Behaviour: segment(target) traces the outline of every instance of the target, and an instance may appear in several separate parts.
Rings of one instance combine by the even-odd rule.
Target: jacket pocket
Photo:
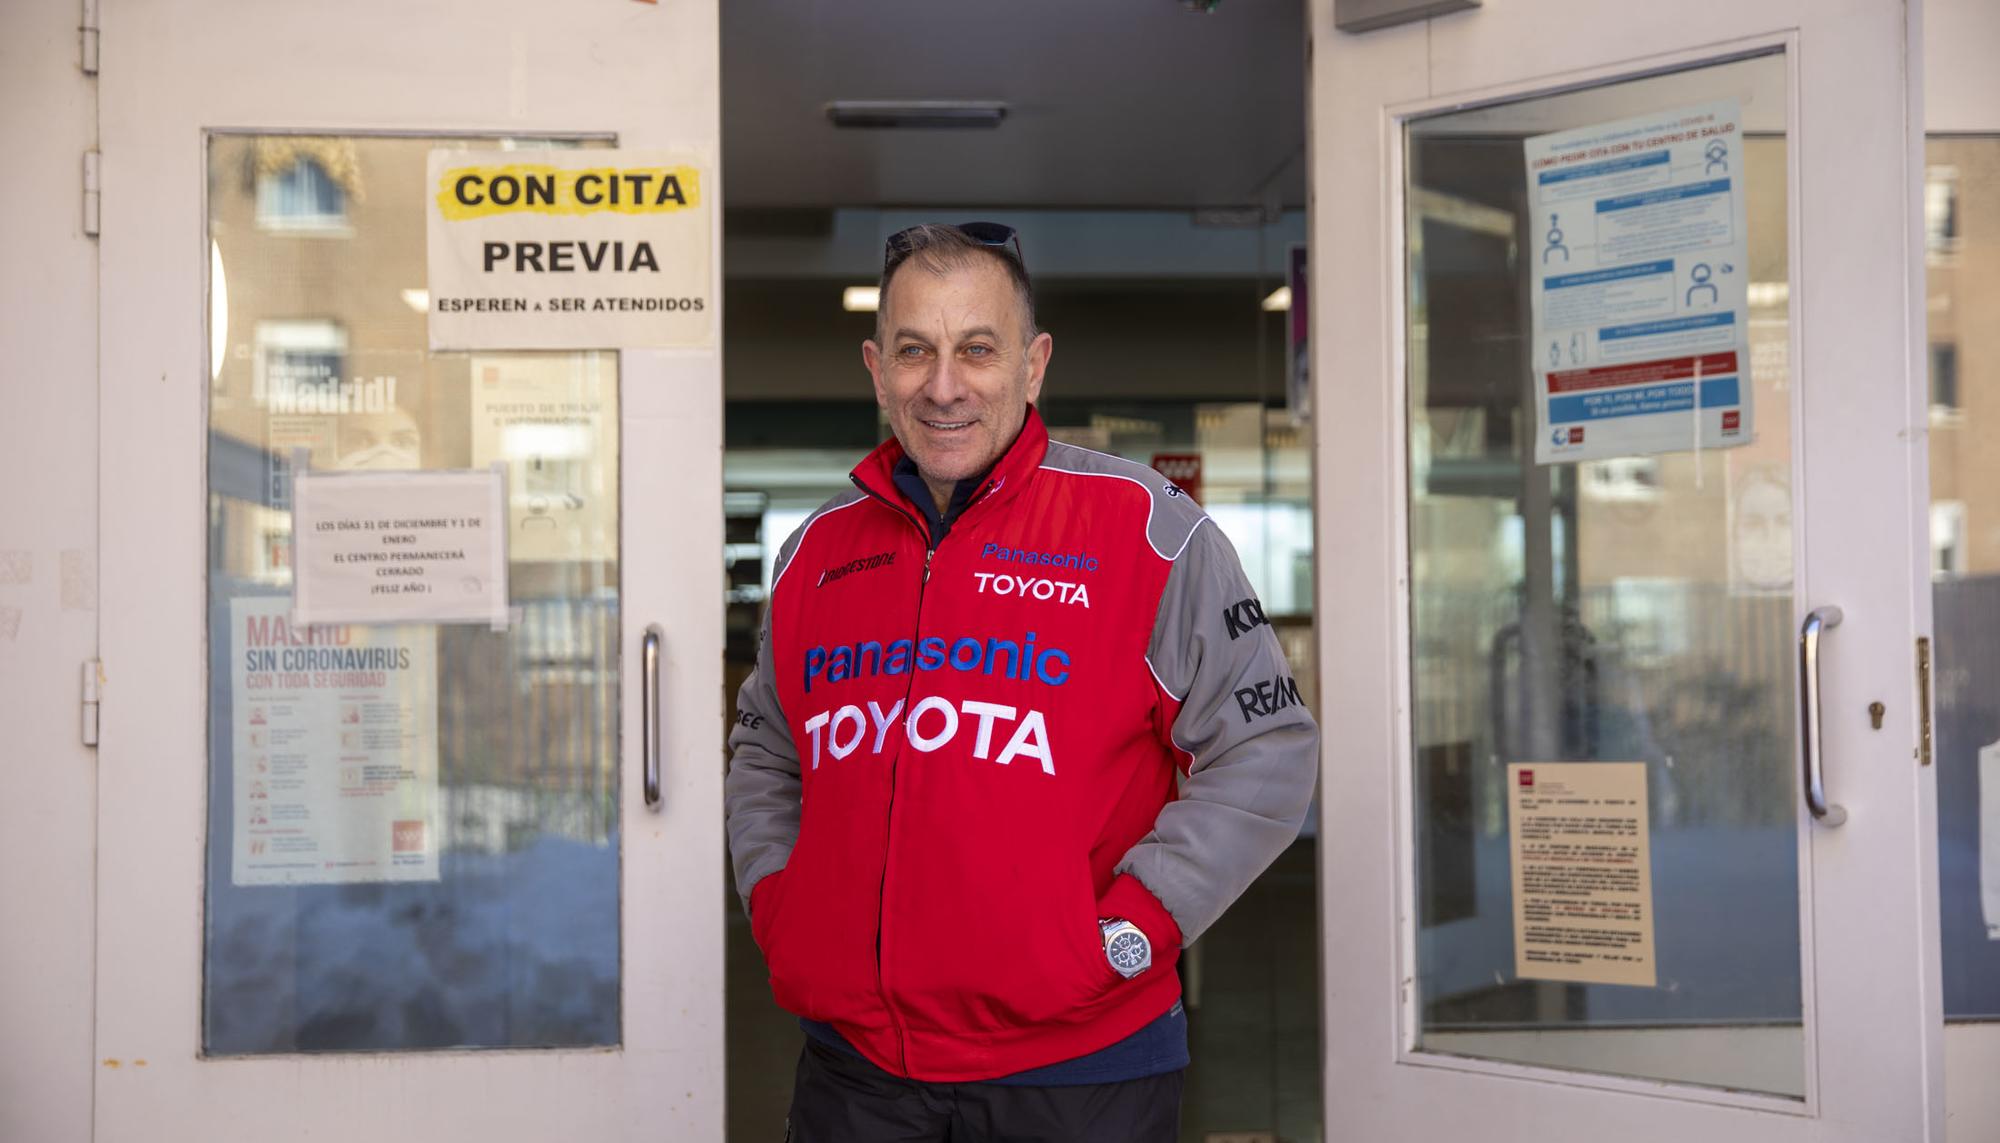
[[[1105,952],[1097,896],[1092,887],[1080,926],[1082,955],[1087,967],[1082,980],[1078,1004],[1088,1004],[1096,1001],[1125,980],[1111,965]]]
[[[1089,867],[1080,863],[1077,869],[1061,879],[1066,888],[1060,897],[1015,918],[1014,923],[1027,938],[1023,947],[1000,958],[1002,970],[990,982],[993,1021],[1002,1026],[1071,1023],[1123,981],[1105,958],[1097,914],[1097,897]],[[1027,979],[1010,979],[1004,968],[1017,960],[1022,966],[1034,966]]]
[[[793,943],[784,905],[788,886],[787,874],[794,866],[788,865],[786,869],[770,876],[753,888],[752,915],[752,934],[766,961],[769,985],[775,1002],[782,1008],[797,1015],[808,1015],[808,982],[801,979],[788,951]]]
[[[750,915],[753,939],[765,956],[768,964],[771,958],[773,936],[784,871],[780,870],[761,879],[751,890]]]

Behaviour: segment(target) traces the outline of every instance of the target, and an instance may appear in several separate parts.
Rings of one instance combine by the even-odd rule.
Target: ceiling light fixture
[[[837,100],[825,104],[826,115],[835,126],[845,128],[904,129],[990,129],[999,126],[1008,114],[1008,105],[1000,101],[961,100],[915,101]]]
[[[846,312],[873,313],[879,309],[879,286],[850,286],[843,289],[842,306]]]
[[[1292,303],[1292,289],[1289,285],[1279,287],[1264,298],[1260,307],[1266,312],[1285,312],[1290,310]]]
[[[1241,206],[1237,207],[1205,207],[1192,210],[1190,216],[1192,225],[1203,228],[1234,229],[1253,229],[1276,223],[1281,217],[1281,210],[1260,206]]]
[[[1748,304],[1754,307],[1768,307],[1785,305],[1790,297],[1788,281],[1753,281],[1748,284],[1746,291]]]

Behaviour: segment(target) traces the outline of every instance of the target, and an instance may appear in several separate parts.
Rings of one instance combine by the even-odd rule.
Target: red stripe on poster
[[[1690,379],[1695,376],[1695,356],[1653,360],[1610,366],[1547,373],[1548,391],[1552,393],[1574,392],[1674,380]],[[1738,370],[1737,353],[1731,351],[1705,355],[1700,358],[1700,374],[1705,378],[1735,374]]]

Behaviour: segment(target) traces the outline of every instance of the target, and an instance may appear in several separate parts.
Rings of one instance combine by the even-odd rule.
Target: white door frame
[[[711,350],[624,352],[621,362],[622,468],[621,1047],[589,1050],[513,1050],[202,1059],[200,1051],[206,772],[206,508],[206,130],[523,135],[613,132],[626,147],[687,147],[709,155],[713,290],[720,301],[719,58],[717,4],[553,6],[528,0],[494,0],[477,9],[367,1],[338,9],[250,2],[161,5],[108,0],[102,13],[101,128],[104,191],[101,248],[101,646],[107,680],[99,761],[95,1129],[101,1139],[419,1138],[429,1140],[720,1138],[723,1128],[723,882],[721,808],[722,495],[720,338]],[[664,808],[648,812],[641,792],[639,639],[648,623],[663,625]]]
[[[1330,1139],[1549,1138],[1875,1140],[1942,1137],[1934,780],[1916,765],[1914,638],[1930,630],[1924,426],[1921,33],[1918,4],[1716,0],[1609,8],[1587,0],[1532,0],[1352,37],[1332,30],[1331,0],[1312,3],[1313,329],[1323,716],[1340,730],[1325,760],[1321,859],[1326,1128]],[[1798,385],[1798,613],[1836,602],[1848,616],[1824,668],[1829,786],[1854,817],[1841,829],[1802,825],[1801,916],[1807,1013],[1807,1099],[1798,1101],[1416,1053],[1411,896],[1407,469],[1403,318],[1402,122],[1414,114],[1606,82],[1774,44],[1785,46],[1791,91],[1793,375]],[[1878,697],[1890,707],[1882,731],[1869,732],[1863,710]]]

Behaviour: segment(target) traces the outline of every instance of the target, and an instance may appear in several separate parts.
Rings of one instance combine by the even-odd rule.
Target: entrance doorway
[[[1302,300],[1289,289],[1306,240],[1303,12],[1293,5],[1225,5],[1211,15],[1174,6],[1040,4],[974,11],[908,2],[802,18],[794,7],[756,1],[723,10],[724,157],[731,179],[726,228],[725,459],[730,571],[728,696],[753,663],[761,605],[780,543],[815,506],[846,488],[851,467],[884,436],[859,350],[874,328],[873,294],[885,236],[917,222],[988,219],[1015,227],[1036,292],[1037,319],[1056,345],[1040,407],[1054,438],[1149,464],[1183,483],[1234,544],[1309,702],[1316,702],[1313,505],[1308,413],[1293,361],[1304,352]],[[1319,1139],[1317,833],[1310,818],[1298,841],[1182,959],[1191,1053],[1183,1117],[1184,1138]],[[716,886],[729,900],[729,1138],[746,1142],[780,1135],[802,1037],[797,1021],[772,1003],[763,962],[730,887]]]

